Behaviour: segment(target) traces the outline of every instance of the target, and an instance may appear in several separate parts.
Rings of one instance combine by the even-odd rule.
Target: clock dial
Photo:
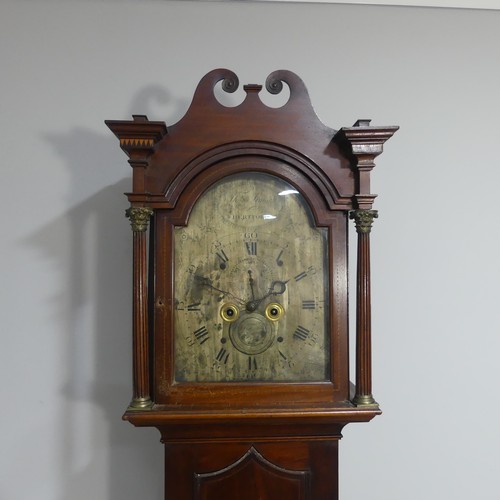
[[[323,381],[329,379],[330,371],[328,308],[327,229],[315,226],[309,207],[300,193],[289,184],[274,176],[260,173],[233,174],[215,184],[200,197],[191,212],[187,226],[177,226],[174,230],[175,276],[175,305],[174,326],[175,378],[177,382],[229,382],[233,381],[294,382]]]

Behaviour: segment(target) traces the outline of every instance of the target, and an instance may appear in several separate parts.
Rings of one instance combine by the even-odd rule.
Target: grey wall
[[[433,7],[458,8],[483,9],[499,10],[500,8],[496,0],[256,0],[254,1],[273,2],[292,2],[309,3],[352,4],[404,6]],[[239,1],[237,0],[203,0],[206,1]]]
[[[130,188],[130,168],[103,119],[127,119],[133,112],[173,123],[184,114],[198,80],[215,66],[234,69],[243,83],[262,83],[275,68],[290,69],[303,77],[320,118],[331,127],[350,126],[357,118],[372,118],[374,124],[402,126],[380,157],[373,178],[380,216],[373,229],[374,392],[385,413],[370,424],[348,426],[341,444],[341,500],[358,500],[367,494],[374,500],[498,499],[500,471],[497,383],[500,336],[498,316],[499,248],[496,202],[500,173],[498,156],[500,95],[500,12],[315,4],[125,1],[2,2],[0,6],[0,158],[2,286],[0,300],[1,315],[2,425],[0,431],[0,498],[11,500],[109,500],[162,497],[162,450],[156,430],[135,429],[119,420],[131,394],[130,295],[131,234],[123,213],[127,205],[122,193]]]

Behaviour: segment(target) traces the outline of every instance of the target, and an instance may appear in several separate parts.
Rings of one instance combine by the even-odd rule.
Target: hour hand
[[[272,282],[268,292],[265,295],[258,299],[254,299],[246,303],[246,307],[247,311],[251,312],[255,311],[261,302],[267,298],[271,296],[279,295],[283,294],[286,290],[286,283],[289,281],[283,281],[277,280]]]
[[[267,296],[272,295],[278,295],[283,294],[286,290],[286,284],[287,284],[289,280],[285,281],[281,281],[277,280],[272,282],[270,288],[269,287],[269,292]]]

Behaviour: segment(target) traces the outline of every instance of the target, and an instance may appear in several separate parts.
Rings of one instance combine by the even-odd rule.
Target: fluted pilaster
[[[358,236],[357,257],[357,295],[356,318],[356,391],[353,403],[358,406],[378,405],[372,395],[371,339],[371,297],[370,274],[370,235],[373,219],[378,217],[378,211],[359,209],[351,212],[350,217],[355,223]]]
[[[144,409],[150,407],[152,403],[150,395],[149,370],[148,316],[147,285],[147,243],[146,239],[149,220],[153,212],[150,207],[131,207],[126,211],[126,215],[130,220],[133,232],[133,397],[130,407],[137,409]]]

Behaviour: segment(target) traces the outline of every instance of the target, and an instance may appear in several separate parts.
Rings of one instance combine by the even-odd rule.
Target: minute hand
[[[246,303],[246,310],[250,312],[255,311],[261,302],[267,298],[271,296],[279,295],[283,294],[286,290],[286,284],[290,280],[284,281],[277,280],[272,282],[268,292],[263,296],[257,299],[254,299]]]
[[[242,304],[246,303],[245,302],[245,301],[236,296],[230,292],[225,290],[223,290],[212,285],[212,281],[208,278],[203,276],[197,275],[195,275],[195,278],[201,286],[205,286],[216,291],[220,292],[221,294],[233,297],[234,299]]]

